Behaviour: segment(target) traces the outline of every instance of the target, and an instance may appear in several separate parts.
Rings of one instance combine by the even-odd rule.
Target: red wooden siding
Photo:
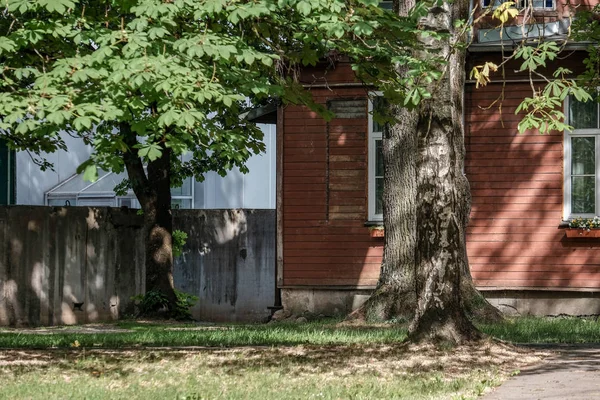
[[[382,254],[381,239],[372,239],[368,228],[364,226],[367,219],[367,111],[365,102],[364,118],[334,119],[327,123],[316,114],[303,107],[291,106],[284,108],[283,127],[282,181],[283,275],[282,286],[337,286],[372,287],[376,284],[379,274]],[[312,92],[318,102],[324,105],[330,100],[343,98],[350,99],[366,99],[366,89],[349,86],[330,88],[313,88]],[[327,72],[328,82],[346,82],[353,72],[343,64],[336,69]]]
[[[536,133],[517,134],[517,126],[520,117],[514,114],[515,106],[526,96],[531,96],[531,89],[528,84],[509,83],[506,88],[502,116],[496,107],[487,110],[483,108],[499,96],[503,86],[497,83],[476,90],[474,85],[466,86],[466,173],[471,185],[473,200],[470,224],[467,230],[467,242],[471,270],[476,283],[481,289],[502,288],[537,288],[552,289],[582,288],[595,289],[600,288],[600,242],[592,240],[568,240],[558,226],[562,219],[563,201],[563,133],[559,132],[543,135]]]
[[[529,84],[520,82],[507,82],[501,114],[496,106],[485,110],[501,93],[502,85],[495,83],[479,89],[467,83],[465,100],[466,144],[466,173],[471,184],[472,200],[471,220],[467,230],[467,244],[471,270],[476,283],[482,289],[575,289],[589,290],[600,289],[600,241],[592,239],[567,239],[558,226],[562,219],[563,197],[563,134],[558,132],[542,135],[535,133],[518,134],[517,127],[520,117],[513,113],[522,99],[531,94]],[[284,109],[280,122],[282,143],[280,149],[280,220],[283,267],[280,271],[279,284],[284,287],[305,286],[319,287],[332,286],[373,287],[378,279],[382,253],[382,240],[371,238],[364,224],[367,219],[367,138],[368,134],[367,117],[359,119],[335,119],[327,123],[316,114],[302,107],[290,106]],[[365,89],[350,85],[312,88],[317,101],[325,105],[329,100],[343,98],[354,99],[366,97]],[[303,75],[317,83],[326,75],[329,82],[348,82],[352,72],[344,66],[325,72],[316,69]],[[576,61],[573,55],[564,62],[575,67]],[[509,71],[510,79],[521,79]]]

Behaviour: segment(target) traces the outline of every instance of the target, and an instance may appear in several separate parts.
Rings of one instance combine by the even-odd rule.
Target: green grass
[[[36,334],[34,330],[28,330],[26,334],[20,331],[0,332],[0,348],[70,348],[76,340],[81,347],[123,348],[138,347],[187,346],[229,347],[234,346],[275,346],[356,344],[360,343],[385,344],[402,342],[406,337],[406,329],[393,329],[393,326],[375,327],[366,326],[358,327],[336,327],[337,320],[298,324],[251,324],[247,325],[229,324],[214,326],[191,324],[172,325],[144,324],[133,322],[116,323],[115,327],[129,330],[124,332],[75,333],[72,328],[51,330],[52,333]]]
[[[501,369],[502,363],[488,365],[476,362],[481,355],[466,351],[460,360],[451,353],[427,349],[409,349],[399,346],[353,344],[344,346],[318,346],[211,348],[188,350],[52,350],[0,351],[0,398],[57,399],[315,399],[472,399],[499,383],[508,375]],[[466,366],[464,357],[470,358]]]
[[[218,325],[145,323],[125,321],[110,325],[12,330],[0,329],[0,363],[0,398],[55,399],[293,399],[472,399],[501,382],[529,356],[529,350],[498,350],[493,343],[479,344],[466,348],[413,347],[402,344],[406,336],[406,326],[389,324],[362,326],[340,326],[337,319],[299,324],[288,323],[268,324],[222,324]],[[564,320],[521,319],[482,327],[488,333],[494,332],[505,340],[521,339],[532,335],[533,327],[552,328],[551,333],[540,337],[553,340],[561,331],[554,326]],[[186,349],[159,349],[164,346],[200,346]],[[595,321],[580,322],[576,324],[599,326]]]
[[[478,327],[487,334],[496,338],[516,343],[552,344],[559,343],[600,343],[600,321],[596,318],[560,317],[522,317],[508,319],[502,323],[492,324],[479,324]]]
[[[121,348],[144,347],[183,346],[229,347],[238,346],[274,346],[372,344],[392,344],[402,342],[406,337],[406,326],[389,324],[372,326],[337,326],[338,320],[324,320],[302,324],[287,323],[271,324],[231,324],[213,325],[141,323],[133,321],[123,321],[111,326],[122,330],[118,332],[98,332],[90,333],[74,332],[74,328],[56,328],[40,331],[34,330],[0,330],[0,348],[26,348],[35,349],[58,348],[70,348],[77,341],[79,346],[89,348]],[[540,344],[563,343],[600,343],[600,322],[594,318],[554,318],[526,317],[510,319],[496,324],[478,324],[479,328],[487,334],[496,338],[516,343],[533,343]]]
[[[155,354],[159,359],[150,360],[146,357],[136,357],[116,362],[107,362],[104,357],[91,357],[86,360],[53,365],[45,368],[22,368],[17,371],[0,368],[0,398],[55,399],[276,399],[430,399],[473,398],[491,384],[492,375],[477,371],[462,377],[446,379],[441,372],[427,373],[381,375],[377,370],[358,372],[347,371],[337,374],[325,367],[313,372],[296,361],[285,360],[276,366],[247,365],[243,362],[226,365],[236,360],[230,359],[216,363],[209,359],[192,355],[179,359],[173,359],[164,354]]]

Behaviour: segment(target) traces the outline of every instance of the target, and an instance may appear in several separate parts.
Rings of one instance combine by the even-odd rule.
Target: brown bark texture
[[[433,97],[419,106],[419,120],[416,131],[418,143],[417,168],[417,239],[415,263],[415,281],[417,304],[414,317],[409,328],[409,340],[414,341],[443,341],[459,343],[482,337],[465,312],[474,297],[463,298],[466,289],[475,290],[470,277],[466,248],[465,232],[469,217],[471,200],[469,184],[464,173],[465,150],[464,145],[463,101],[465,52],[452,45],[460,39],[452,21],[467,18],[467,1],[460,0],[451,3],[445,2],[431,8],[428,15],[422,22],[424,29],[449,34],[446,40],[423,42],[430,51],[449,60],[442,79],[431,88]]]
[[[477,339],[481,336],[468,316],[497,320],[502,315],[482,297],[474,286],[469,270],[465,239],[471,201],[469,185],[464,173],[464,127],[462,117],[465,52],[452,47],[456,39],[453,23],[455,19],[466,17],[466,1],[459,0],[450,4],[445,2],[430,9],[429,15],[422,22],[422,28],[450,34],[446,41],[422,40],[431,53],[448,59],[443,78],[431,86],[432,99],[425,101],[414,111],[391,106],[389,111],[399,122],[386,130],[383,142],[384,168],[384,213],[385,243],[381,274],[378,285],[372,296],[352,317],[383,320],[391,319],[412,321],[409,327],[409,341],[440,341],[458,343]],[[411,1],[395,4],[401,14],[415,4]]]
[[[381,271],[377,287],[368,300],[348,317],[352,319],[360,319],[370,321],[386,321],[390,320],[407,321],[413,317],[416,306],[416,293],[414,289],[415,270],[414,265],[416,240],[417,154],[417,138],[415,134],[419,117],[416,111],[390,104],[388,112],[398,123],[385,126],[383,142],[384,175],[383,208],[385,230],[384,249]],[[394,1],[394,9],[400,16],[406,16],[415,4],[414,0]],[[406,67],[399,67],[402,74],[406,72]]]
[[[142,207],[144,213],[146,292],[157,291],[163,294],[168,299],[168,307],[170,311],[174,310],[177,299],[174,289],[173,274],[172,224],[171,201],[171,150],[163,146],[161,150],[161,156],[153,161],[149,162],[145,171],[141,160],[138,156],[134,147],[138,140],[127,124],[121,124],[121,131],[125,138],[125,142],[132,151],[125,153],[124,160],[132,188]]]

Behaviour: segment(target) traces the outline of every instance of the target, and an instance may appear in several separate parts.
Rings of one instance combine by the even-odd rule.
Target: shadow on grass
[[[404,344],[364,344],[316,346],[308,345],[281,347],[250,346],[230,348],[212,348],[144,350],[59,349],[51,350],[7,350],[0,352],[0,369],[7,368],[16,373],[34,372],[40,368],[53,366],[65,371],[80,371],[95,377],[110,375],[126,376],[133,373],[138,366],[179,362],[183,365],[189,363],[233,376],[240,376],[249,371],[261,371],[272,370],[284,374],[319,374],[352,375],[357,373],[380,376],[392,376],[401,373],[416,375],[442,372],[451,376],[461,376],[478,369],[482,370],[510,368],[517,364],[526,362],[532,351],[489,342],[449,349],[441,349],[431,346],[419,346]]]

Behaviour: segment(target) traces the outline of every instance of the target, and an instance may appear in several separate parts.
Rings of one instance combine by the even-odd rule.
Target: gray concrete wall
[[[9,206],[0,208],[0,325],[8,326],[72,324],[112,320],[133,314],[131,296],[144,292],[144,252],[142,218],[136,215],[135,210],[122,210],[113,208]],[[189,233],[183,255],[175,263],[175,284],[180,289],[201,298],[192,312],[196,318],[204,320],[233,321],[260,321],[269,315],[268,307],[274,304],[275,260],[275,215],[273,210],[177,210],[174,214],[175,228]]]
[[[174,271],[175,286],[184,292],[196,295],[200,298],[192,313],[196,319],[215,321],[263,321],[271,314],[267,308],[274,305],[275,297],[275,210],[178,210],[174,217],[175,227],[184,231],[189,235],[183,255],[176,260]]]

